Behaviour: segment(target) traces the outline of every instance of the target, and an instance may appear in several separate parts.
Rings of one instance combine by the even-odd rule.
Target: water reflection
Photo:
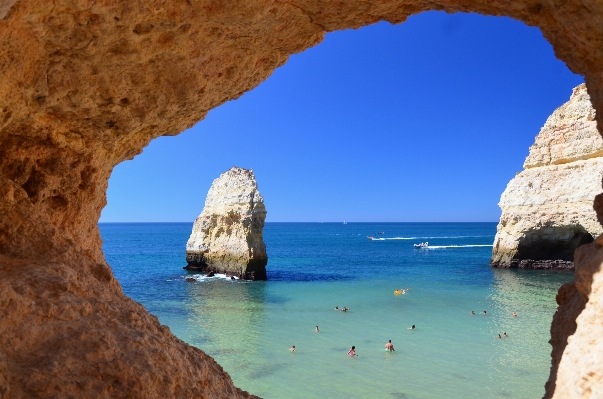
[[[184,339],[198,347],[215,358],[226,369],[245,369],[250,366],[242,358],[257,355],[267,318],[265,312],[266,292],[266,282],[234,282],[219,280],[188,284],[187,291],[188,297],[187,306],[190,310],[189,315],[189,336]]]
[[[496,392],[496,395],[509,394],[525,391],[524,383],[526,375],[545,382],[550,361],[549,329],[552,320],[551,307],[555,306],[555,296],[560,286],[573,279],[573,273],[544,271],[498,269],[493,268],[494,279],[489,300],[492,311],[490,327],[490,333],[492,337],[505,332],[509,335],[501,339],[493,338],[492,350],[490,358],[490,364],[493,370],[508,375],[508,392]],[[525,352],[533,354],[526,359]],[[512,316],[515,311],[518,317]]]

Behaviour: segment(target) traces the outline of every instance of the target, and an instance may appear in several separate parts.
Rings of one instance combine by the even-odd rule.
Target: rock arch
[[[82,396],[91,397],[246,397],[211,358],[177,339],[140,305],[124,296],[103,256],[97,222],[104,203],[108,177],[115,165],[138,154],[154,137],[177,134],[202,119],[209,110],[255,87],[286,61],[288,56],[321,42],[325,32],[363,26],[382,20],[400,24],[410,15],[429,10],[505,15],[538,27],[570,70],[584,75],[602,132],[603,84],[603,5],[581,0],[295,0],[287,2],[258,0],[211,1],[207,0],[95,1],[86,0],[42,2],[31,0],[0,0],[0,307],[0,397]],[[603,297],[603,278],[598,275],[603,242],[599,240],[577,251],[576,284],[563,287],[558,297],[560,307],[553,324],[553,371],[547,392],[558,398],[583,395],[600,388],[603,368],[596,360],[603,348],[597,340],[600,327],[590,326],[599,313],[593,298]],[[576,319],[578,327],[560,363],[556,390],[554,386],[556,368],[568,336],[574,333]],[[597,202],[597,211],[603,211],[603,202]]]

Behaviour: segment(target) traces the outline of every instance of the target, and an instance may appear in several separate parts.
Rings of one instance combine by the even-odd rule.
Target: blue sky
[[[554,56],[553,49],[537,29],[507,18],[433,12],[416,15],[400,25],[381,23],[360,29],[329,33],[320,45],[290,57],[288,62],[254,90],[211,111],[206,119],[178,136],[157,138],[135,159],[118,165],[110,178],[107,203],[100,222],[144,222],[193,221],[201,211],[211,182],[233,165],[253,169],[268,211],[267,221],[431,222],[446,221],[498,221],[500,213],[497,203],[509,180],[519,171],[536,135],[550,113],[569,98],[572,88],[583,82],[582,76],[576,75]]]

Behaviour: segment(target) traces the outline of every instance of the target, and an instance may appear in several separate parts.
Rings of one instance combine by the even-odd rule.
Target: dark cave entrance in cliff
[[[518,244],[518,250],[515,263],[520,263],[522,262],[534,265],[542,265],[551,260],[558,260],[572,263],[574,259],[574,252],[579,246],[591,243],[595,239],[581,226],[577,225],[575,226],[547,226],[527,231]]]

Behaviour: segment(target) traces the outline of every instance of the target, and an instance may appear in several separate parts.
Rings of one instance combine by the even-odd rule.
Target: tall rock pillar
[[[237,167],[233,167],[214,181],[208,193],[203,211],[195,221],[191,235],[187,243],[186,250],[187,269],[200,271],[221,273],[249,280],[266,280],[266,269],[267,259],[266,248],[263,238],[263,230],[266,214],[263,198],[259,192],[253,171]]]

